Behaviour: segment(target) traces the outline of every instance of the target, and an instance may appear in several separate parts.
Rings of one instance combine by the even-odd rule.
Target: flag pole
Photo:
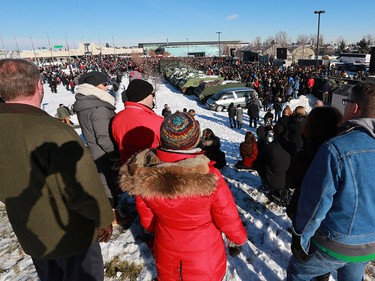
[[[7,58],[7,54],[4,46],[3,40],[1,34],[0,36],[2,47],[4,54],[5,58]]]
[[[52,61],[53,63],[54,59],[52,48],[50,41],[49,35],[47,32],[47,36],[50,50],[51,50],[51,55]]]
[[[17,49],[18,55],[20,55],[20,50],[18,45],[17,40],[14,34],[13,33],[15,41]]]
[[[73,74],[70,61],[70,50],[66,34],[65,32],[66,46],[67,44],[68,54],[68,63],[71,76]]]
[[[32,38],[31,34],[30,33],[30,38],[33,50],[33,52],[35,60],[38,64],[39,65],[40,64],[39,60],[36,55],[35,49]]]

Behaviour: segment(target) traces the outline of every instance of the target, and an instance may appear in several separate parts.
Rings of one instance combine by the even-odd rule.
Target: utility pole
[[[220,40],[220,36],[222,32],[216,32],[218,35],[218,43],[219,57],[221,56]]]
[[[318,64],[319,48],[319,41],[320,25],[320,15],[325,12],[324,10],[320,10],[318,11],[314,11],[314,14],[318,14],[318,23],[317,38],[317,42],[316,59],[316,69],[318,69]]]

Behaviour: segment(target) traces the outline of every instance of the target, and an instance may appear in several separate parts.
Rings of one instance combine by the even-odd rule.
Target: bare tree
[[[324,36],[325,35],[321,34],[319,36],[319,45],[322,46],[325,44],[324,40]]]
[[[133,61],[138,65],[143,65],[145,60],[146,59],[139,54],[137,53],[132,53],[131,56]]]
[[[297,42],[295,42],[299,45],[304,45],[302,46],[306,45],[309,40],[310,39],[308,35],[301,34],[297,36]]]
[[[259,36],[257,36],[253,42],[254,49],[256,50],[260,50],[262,44],[261,37]]]
[[[316,46],[316,42],[318,41],[316,41],[317,35],[315,34],[311,34],[309,37],[309,41],[311,46]]]
[[[363,37],[366,41],[369,46],[374,44],[375,43],[374,36],[371,34],[369,33],[364,36]]]
[[[287,47],[288,43],[291,41],[286,32],[282,31],[275,33],[275,39],[277,43],[283,47]]]
[[[310,38],[309,37],[308,35],[301,34],[297,36],[297,44],[301,46],[302,46],[302,53],[301,58],[303,59],[305,55],[305,47]]]
[[[273,36],[268,36],[270,37],[267,37],[263,43],[266,45],[270,45],[275,44],[275,40]]]

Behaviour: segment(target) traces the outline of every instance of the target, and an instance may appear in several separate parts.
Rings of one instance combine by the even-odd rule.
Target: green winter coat
[[[65,119],[65,118],[70,116],[70,114],[68,110],[65,106],[60,106],[57,110],[57,117],[60,119]]]
[[[57,120],[38,108],[31,106],[19,104],[0,104],[0,201],[5,203],[9,219],[15,233],[25,252],[33,257],[43,259],[51,259],[73,255],[86,249],[97,237],[97,227],[105,227],[113,222],[113,213],[105,193],[89,151],[84,145],[76,132],[69,126]]]

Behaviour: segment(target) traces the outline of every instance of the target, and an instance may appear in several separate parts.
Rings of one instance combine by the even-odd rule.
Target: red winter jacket
[[[223,232],[231,242],[241,245],[247,241],[246,231],[241,222],[234,199],[225,181],[219,171],[213,167],[209,159],[201,153],[191,154],[174,153],[158,149],[155,154],[150,150],[145,150],[130,160],[128,164],[123,166],[120,171],[120,185],[123,190],[137,196],[136,202],[141,222],[145,229],[155,233],[154,251],[159,281],[172,280],[222,280],[226,272],[226,252],[222,236]]]
[[[309,78],[307,82],[307,87],[309,88],[313,88],[315,82],[314,78]]]
[[[160,143],[160,128],[164,118],[156,114],[153,110],[142,104],[134,102],[125,102],[125,108],[115,116],[112,122],[112,134],[114,139],[118,146],[120,152],[122,163],[124,163],[135,153],[148,148],[156,148]]]
[[[242,156],[242,165],[251,168],[253,167],[253,163],[257,157],[258,153],[257,143],[255,138],[251,132],[247,132],[245,136],[245,141],[240,144],[240,149],[239,147],[241,158]]]

